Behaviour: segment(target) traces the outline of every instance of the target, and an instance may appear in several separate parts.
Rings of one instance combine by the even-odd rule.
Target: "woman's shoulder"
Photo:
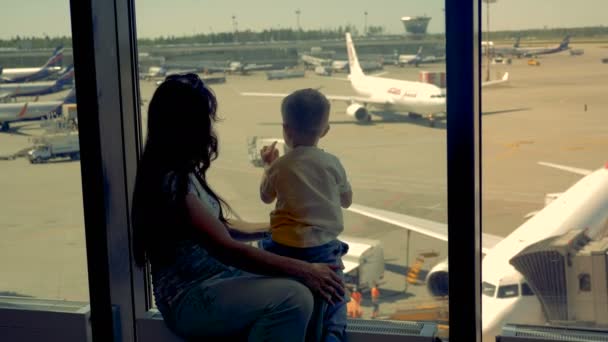
[[[190,192],[200,198],[202,194],[200,185],[196,179],[195,175],[192,173],[182,173],[174,171],[169,171],[163,176],[162,181],[162,191],[168,195],[172,198],[176,198],[176,196],[180,195],[180,197],[185,195]]]

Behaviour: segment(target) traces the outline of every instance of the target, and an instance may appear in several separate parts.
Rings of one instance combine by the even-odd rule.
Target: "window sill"
[[[371,341],[380,342],[428,342],[439,341],[435,336],[437,332],[437,326],[435,323],[417,322],[362,320],[349,320],[347,331],[349,342],[367,342]],[[173,334],[164,324],[162,317],[158,311],[153,309],[148,312],[144,318],[138,320],[137,325],[138,331],[138,342],[183,342],[183,340]]]

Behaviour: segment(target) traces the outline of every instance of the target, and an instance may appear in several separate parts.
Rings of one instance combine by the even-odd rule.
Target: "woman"
[[[268,230],[268,225],[247,223],[227,219],[224,214],[228,207],[211,188],[206,180],[206,172],[218,154],[218,143],[213,127],[216,117],[217,104],[215,96],[195,74],[168,76],[157,89],[149,105],[148,118],[148,134],[143,155],[138,168],[133,204],[134,246],[136,260],[141,267],[150,260],[156,304],[166,323],[176,333],[184,337],[225,336],[246,335],[250,341],[303,341],[313,307],[313,294],[321,296],[330,302],[341,300],[344,286],[331,265],[312,264],[266,252],[233,239],[231,233]]]

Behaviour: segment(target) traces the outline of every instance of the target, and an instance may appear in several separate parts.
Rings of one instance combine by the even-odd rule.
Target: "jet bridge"
[[[509,261],[526,278],[533,291],[539,298],[548,322],[554,324],[599,327],[608,327],[608,264],[607,260],[608,244],[608,236],[598,240],[591,240],[582,229],[576,229],[559,236],[550,237],[527,247]]]

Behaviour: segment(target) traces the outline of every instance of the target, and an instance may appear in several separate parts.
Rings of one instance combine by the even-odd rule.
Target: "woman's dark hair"
[[[196,74],[169,75],[155,92],[148,107],[148,128],[144,151],[138,166],[134,193],[132,214],[134,235],[133,240],[134,254],[137,264],[144,266],[147,257],[155,253],[163,253],[163,246],[184,237],[188,232],[185,207],[183,203],[188,189],[189,174],[194,174],[207,192],[220,203],[220,221],[227,223],[221,206],[230,209],[210,188],[206,180],[206,173],[211,163],[218,155],[218,141],[212,125],[217,121],[217,101],[215,95]],[[166,191],[167,180],[174,184],[174,192],[170,194]]]

